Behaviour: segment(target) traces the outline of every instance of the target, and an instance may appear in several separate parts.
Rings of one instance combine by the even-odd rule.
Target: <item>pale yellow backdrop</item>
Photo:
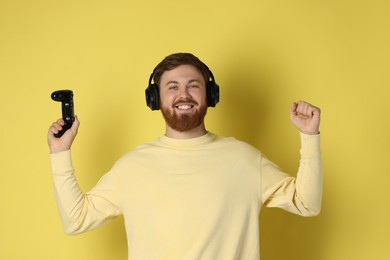
[[[192,52],[208,64],[221,88],[221,103],[208,113],[207,126],[210,131],[227,136],[233,136],[251,143],[284,169],[294,175],[298,164],[299,136],[289,121],[288,111],[291,101],[303,99],[321,107],[323,112],[321,129],[324,166],[324,193],[322,214],[315,218],[303,218],[275,209],[264,209],[261,215],[261,258],[267,260],[331,260],[390,259],[390,246],[389,136],[390,2],[377,0],[314,0],[168,1],[129,1],[122,0],[100,1],[0,0],[0,177],[0,259],[74,259],[127,259],[127,249],[122,217],[97,230],[77,236],[67,236],[63,232],[53,195],[46,141],[47,127],[60,116],[60,104],[50,100],[50,92],[70,87],[75,93],[75,108],[82,124],[73,150],[74,162],[81,188],[89,190],[123,153],[162,134],[164,130],[164,123],[159,112],[152,112],[145,106],[144,91],[152,68],[168,54],[181,51]]]

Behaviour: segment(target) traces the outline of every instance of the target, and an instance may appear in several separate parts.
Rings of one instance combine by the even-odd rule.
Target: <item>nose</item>
[[[179,93],[178,94],[180,99],[185,99],[190,98],[192,97],[188,88],[184,86],[185,87],[183,87],[179,89]]]

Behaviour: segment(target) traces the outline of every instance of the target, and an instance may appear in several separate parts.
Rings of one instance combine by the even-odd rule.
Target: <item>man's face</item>
[[[160,98],[161,110],[168,126],[177,131],[182,132],[188,131],[202,124],[207,111],[206,94],[206,88],[205,81],[201,73],[194,67],[190,65],[182,65],[169,71],[164,72],[161,77],[159,86],[160,90]]]

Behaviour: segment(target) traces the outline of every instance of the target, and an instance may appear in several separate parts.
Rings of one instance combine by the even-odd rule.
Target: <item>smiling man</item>
[[[162,105],[161,110],[166,122],[166,136],[176,138],[197,137],[205,134],[206,130],[203,121],[207,111],[206,96],[206,82],[204,77],[198,72],[196,68],[190,65],[181,65],[175,69],[165,72],[162,76],[159,84],[161,97],[160,100]]]
[[[77,184],[71,159],[70,149],[79,128],[77,117],[72,127],[60,139],[53,136],[63,128],[64,122],[60,119],[49,128],[48,139],[54,184],[58,206],[66,233],[78,234],[98,227],[119,215],[124,215],[128,243],[129,259],[206,260],[224,260],[229,259],[256,260],[260,259],[259,236],[259,215],[262,207],[277,207],[302,216],[314,216],[320,213],[322,192],[322,173],[319,135],[320,109],[306,102],[295,102],[291,105],[290,114],[291,121],[298,129],[301,137],[300,164],[296,178],[283,172],[255,148],[234,138],[221,137],[206,130],[204,119],[208,107],[213,107],[219,102],[219,87],[207,66],[191,53],[176,53],[165,58],[153,71],[146,90],[147,104],[154,110],[161,109],[166,122],[166,131],[164,135],[129,152],[119,159],[108,173],[104,175],[94,188],[86,193],[82,192]]]

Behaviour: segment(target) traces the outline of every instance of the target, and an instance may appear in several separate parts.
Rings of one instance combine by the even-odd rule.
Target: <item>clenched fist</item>
[[[304,101],[298,101],[300,102],[295,102],[291,105],[290,112],[290,117],[293,124],[297,127],[299,131],[305,134],[312,135],[320,134],[319,133],[320,117],[321,111],[319,108],[312,105]]]

